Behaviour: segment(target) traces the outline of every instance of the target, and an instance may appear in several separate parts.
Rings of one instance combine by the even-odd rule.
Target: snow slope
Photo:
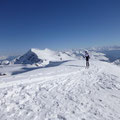
[[[113,63],[120,66],[120,59],[117,60],[113,62]]]
[[[95,60],[90,62],[91,65],[89,69],[85,69],[85,60],[76,60],[74,61],[69,61],[62,64],[58,66],[38,69],[21,74],[10,76],[5,76],[0,78],[0,120],[120,120],[120,68],[115,65],[105,62]]]

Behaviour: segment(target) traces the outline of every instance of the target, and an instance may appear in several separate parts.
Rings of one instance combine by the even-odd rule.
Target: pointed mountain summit
[[[15,64],[32,64],[39,63],[39,64],[43,63],[47,61],[48,64],[51,60],[53,62],[60,61],[68,60],[75,59],[64,52],[59,52],[51,50],[47,48],[43,50],[38,49],[34,48],[31,49],[26,53],[15,60]]]

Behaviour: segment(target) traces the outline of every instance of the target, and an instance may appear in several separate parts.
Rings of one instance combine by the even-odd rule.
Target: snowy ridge
[[[120,68],[112,64],[105,62],[93,60],[90,63],[91,67],[89,69],[85,69],[84,65],[86,61],[82,60],[76,60],[74,61],[69,61],[58,66],[54,67],[39,69],[25,73],[16,75],[14,76],[2,77],[0,80],[0,116],[1,120],[15,120],[15,119],[19,120],[23,120],[23,118],[26,120],[119,120],[120,118],[120,73],[119,75]]]
[[[113,62],[113,63],[117,65],[120,65],[120,59],[117,60]]]
[[[66,51],[67,54],[70,54],[68,55],[78,59],[85,59],[83,57],[85,53],[85,50],[87,50],[89,54],[91,59],[94,60],[108,61],[109,61],[109,58],[106,57],[104,53],[99,52],[91,50],[84,49],[80,49],[78,50],[74,50]]]
[[[48,49],[43,50],[37,49],[31,48],[33,49],[31,49],[25,54],[17,59],[16,58],[15,64],[32,64],[36,63],[43,64],[45,63],[46,65],[49,64],[50,61],[54,62],[59,61],[69,60],[73,59],[75,59],[69,56],[65,53],[63,52],[59,52]]]
[[[12,63],[12,61],[17,57],[15,56],[0,56],[0,65],[7,65]]]
[[[21,56],[17,58],[16,57],[14,56],[7,57],[3,56],[0,57],[1,65],[3,61],[3,64],[7,61],[8,64],[8,60],[11,65],[13,63],[18,64],[34,64],[36,63],[43,65],[41,64],[45,65],[49,64],[50,61],[61,61],[68,60],[83,59],[84,51],[87,50],[88,50],[89,53],[92,59],[95,59],[104,61],[108,61],[112,62],[120,58],[119,55],[120,57],[120,46],[110,46],[106,47],[95,47],[87,49],[75,49],[63,51],[54,51],[47,48],[43,50],[38,49],[34,48],[30,49],[28,52]],[[16,59],[13,60],[13,58],[16,58]]]
[[[35,53],[37,54],[35,55],[37,55],[39,59],[43,59],[44,60],[45,59],[51,61],[55,61],[60,60],[60,57],[59,57],[57,52],[51,50],[46,48],[45,50],[33,49],[30,50]]]
[[[68,60],[83,59],[84,53],[85,50],[83,49],[75,50],[59,51],[60,52],[56,51],[55,51],[48,49],[43,50],[37,49],[31,48],[33,49],[31,49],[25,54],[24,55],[17,59],[15,63],[18,64],[31,64],[38,63],[40,64],[46,62],[48,65],[50,61],[63,61]],[[89,51],[89,53],[92,59],[94,59],[108,61],[108,59],[109,58],[105,57],[105,54],[93,51]]]

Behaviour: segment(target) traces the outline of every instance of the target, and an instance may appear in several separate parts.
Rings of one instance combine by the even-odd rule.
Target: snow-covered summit
[[[39,64],[43,63],[47,61],[48,64],[51,60],[53,62],[58,61],[75,59],[73,58],[65,53],[66,52],[60,52],[51,50],[47,48],[43,50],[38,49],[34,48],[33,48],[28,51],[28,52],[16,59],[15,63],[18,64],[30,64],[39,63]]]
[[[60,60],[60,57],[58,52],[51,50],[47,48],[43,50],[37,49],[32,48],[31,51],[32,52],[36,54],[37,55],[39,59],[52,61],[56,61]]]
[[[34,49],[30,49],[29,51],[15,60],[15,64],[31,64],[42,61],[42,60],[39,59],[37,55],[34,51]]]

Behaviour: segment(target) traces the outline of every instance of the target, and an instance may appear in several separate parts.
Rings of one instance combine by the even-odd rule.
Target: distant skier
[[[89,61],[90,57],[87,51],[85,51],[85,55],[86,63],[86,68],[89,68],[90,64],[89,66]]]

